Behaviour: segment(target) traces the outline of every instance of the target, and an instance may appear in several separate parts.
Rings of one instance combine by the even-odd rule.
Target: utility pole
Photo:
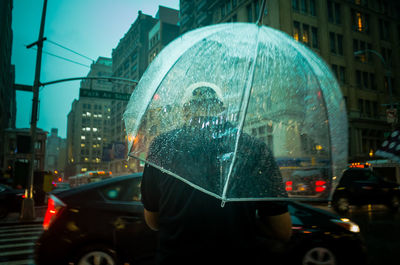
[[[35,211],[33,195],[34,172],[35,170],[35,145],[37,137],[37,123],[39,96],[40,79],[41,67],[42,56],[43,42],[46,38],[43,38],[44,30],[45,19],[47,6],[47,0],[44,0],[39,34],[38,41],[34,42],[26,47],[29,48],[35,45],[38,47],[37,52],[35,74],[33,89],[32,109],[30,133],[31,133],[30,149],[31,157],[30,156],[29,173],[28,186],[25,191],[26,197],[23,201],[22,204],[20,219],[25,220],[31,220],[35,218]]]

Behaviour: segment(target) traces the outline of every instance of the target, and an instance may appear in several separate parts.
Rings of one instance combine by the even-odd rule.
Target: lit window
[[[293,38],[297,41],[299,41],[300,30],[300,26],[299,22],[296,22],[295,20],[294,25]]]
[[[92,129],[90,127],[86,127],[86,131],[90,131]]]
[[[97,114],[94,114],[93,117],[96,118],[98,117]]]
[[[82,172],[86,172],[87,170],[87,168],[82,168],[81,170]]]
[[[101,137],[97,137],[97,140],[101,140]]]
[[[86,156],[84,159],[85,163],[86,162],[89,160]]]
[[[363,24],[362,17],[361,13],[356,13],[357,18],[357,22],[358,30],[361,31],[363,27]]]
[[[102,114],[98,114],[98,117],[101,118],[102,118]]]
[[[93,128],[93,130],[95,133],[98,129],[97,128]]]
[[[85,144],[81,144],[82,149],[84,146],[85,148]]]
[[[83,134],[81,137],[82,140],[85,140],[86,138]]]
[[[89,117],[91,117],[91,113],[89,112],[88,112],[85,114]]]
[[[86,117],[86,114],[84,113],[83,112],[82,117]]]
[[[304,24],[303,25],[303,29],[302,42],[308,45],[309,45],[309,26]]]

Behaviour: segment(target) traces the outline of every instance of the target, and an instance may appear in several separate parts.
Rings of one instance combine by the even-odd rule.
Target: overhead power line
[[[53,41],[47,39],[47,41],[53,44],[69,51],[76,54],[93,62],[94,62],[94,60],[73,50],[62,45]]]
[[[44,51],[41,51],[44,53],[58,58],[61,59],[65,60],[69,62],[77,64],[83,66],[90,68],[90,66],[80,63],[64,57],[48,52]],[[36,50],[38,49],[34,48],[32,49]]]

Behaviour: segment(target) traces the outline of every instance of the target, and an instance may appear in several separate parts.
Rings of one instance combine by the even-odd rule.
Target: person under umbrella
[[[193,89],[189,100],[183,105],[185,122],[182,127],[160,135],[153,140],[150,146],[147,161],[158,161],[158,167],[147,164],[144,169],[141,189],[145,220],[150,228],[159,232],[159,239],[156,264],[256,264],[260,257],[259,252],[264,252],[268,249],[261,249],[257,239],[260,232],[272,239],[284,242],[289,240],[291,233],[291,221],[287,206],[284,202],[251,201],[227,202],[222,208],[220,200],[194,187],[188,183],[205,187],[210,191],[223,189],[224,163],[231,161],[233,152],[237,151],[236,164],[231,176],[239,180],[231,190],[238,192],[243,188],[252,188],[255,193],[267,190],[274,198],[284,190],[281,176],[272,154],[264,143],[244,133],[240,137],[236,150],[231,149],[236,146],[230,142],[236,139],[230,135],[237,133],[231,124],[223,118],[224,105],[212,87],[202,86]],[[179,176],[184,176],[190,182],[184,182],[162,171],[163,167],[170,169]],[[266,181],[259,181],[262,177]]]

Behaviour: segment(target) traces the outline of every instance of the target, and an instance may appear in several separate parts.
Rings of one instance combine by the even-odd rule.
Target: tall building
[[[400,2],[392,0],[289,0],[270,1],[266,0],[266,9],[263,15],[263,24],[285,32],[296,40],[307,46],[322,57],[336,76],[339,83],[346,102],[349,122],[349,162],[360,162],[375,158],[374,153],[395,124],[389,123],[387,119],[387,111],[391,105],[397,110],[400,92]],[[206,0],[180,0],[180,24],[182,34],[192,29],[212,24],[228,22],[257,22],[263,0],[218,0],[214,1]],[[254,133],[261,137],[269,137],[267,128],[269,124],[262,128],[254,128]]]
[[[58,136],[58,128],[52,128],[50,134],[47,138],[45,158],[45,164],[44,169],[47,171],[53,171],[53,172],[57,170],[60,174],[64,171],[66,158],[65,156],[66,150],[66,140]]]
[[[120,77],[138,81],[146,70],[148,65],[161,50],[165,46],[179,35],[179,26],[177,25],[180,11],[160,6],[155,18],[149,15],[143,14],[140,10],[137,18],[128,31],[120,41],[116,48],[112,51],[112,63],[113,67],[112,74],[115,77]],[[117,101],[115,100],[111,102],[111,126],[110,124],[113,146],[115,147],[120,146],[126,149],[117,153],[125,155],[114,156],[111,162],[111,171],[115,174],[140,170],[139,162],[133,159],[126,161],[126,152],[127,140],[126,136],[125,125],[122,119],[126,107],[127,101]],[[135,83],[116,83],[112,86],[114,92],[131,94],[135,86]]]
[[[0,1],[0,79],[0,151],[0,168],[3,168],[4,154],[2,151],[5,143],[5,134],[4,130],[7,128],[15,128],[16,112],[16,94],[14,88],[13,88],[15,76],[15,69],[13,65],[11,65],[11,52],[12,48],[13,34],[11,26],[12,22],[12,17],[13,1],[11,0]],[[0,171],[0,178],[3,173],[4,172]]]
[[[157,22],[150,31],[148,35],[149,49],[149,59],[148,63],[150,64],[151,62],[163,48],[178,36],[180,28],[178,24],[179,20],[179,11],[177,10],[161,6],[160,6],[155,18],[159,20]]]
[[[110,143],[110,130],[109,130],[111,115],[111,104],[109,99],[96,98],[80,96],[79,100],[74,100],[68,117],[67,132],[67,165],[65,175],[69,176],[92,170],[108,170],[109,166],[109,162],[102,159],[103,153],[103,148],[106,148]],[[89,72],[88,77],[94,77],[111,76],[112,66],[111,58],[99,57],[96,62],[92,64]],[[108,80],[96,79],[86,79],[81,82],[80,91],[90,89],[98,91],[106,91],[110,92],[112,89],[112,84]]]

